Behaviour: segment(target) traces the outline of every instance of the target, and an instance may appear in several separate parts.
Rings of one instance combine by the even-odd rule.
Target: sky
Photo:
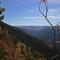
[[[48,23],[39,11],[39,5],[38,0],[0,0],[1,1],[3,2],[0,4],[0,6],[7,8],[6,9],[5,14],[4,12],[5,17],[3,21],[8,24],[14,26],[43,26],[50,25]],[[48,0],[48,18],[50,22],[54,25],[59,24],[60,22],[60,0]],[[43,12],[44,14],[45,12],[45,8],[43,3],[40,3],[41,7],[41,9]]]

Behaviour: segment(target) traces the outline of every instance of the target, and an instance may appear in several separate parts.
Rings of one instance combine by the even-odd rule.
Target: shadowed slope
[[[4,23],[2,23],[3,28],[5,28],[8,29],[8,32],[11,36],[13,38],[13,42],[20,41],[26,44],[28,46],[31,47],[38,52],[44,55],[45,57],[49,57],[52,56],[54,54],[54,51],[50,48],[45,43],[40,40],[25,33],[25,32],[23,32],[23,31],[15,27],[10,26]],[[53,53],[53,54],[52,53]],[[51,55],[52,54],[52,55]]]

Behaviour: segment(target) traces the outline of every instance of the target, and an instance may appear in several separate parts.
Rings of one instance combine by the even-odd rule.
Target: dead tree
[[[55,39],[56,33],[55,29],[53,25],[49,20],[47,16],[49,15],[47,15],[48,11],[48,1],[46,0],[39,0],[39,11],[43,16],[50,25],[54,32],[54,49],[56,47],[55,44]],[[41,3],[44,3],[45,7],[45,15],[44,13],[41,9]]]

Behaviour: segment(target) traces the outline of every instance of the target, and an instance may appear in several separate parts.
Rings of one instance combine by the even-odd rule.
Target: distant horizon
[[[52,26],[50,25],[14,25],[7,23],[3,21],[5,23],[11,26]],[[55,26],[57,25],[52,25]]]
[[[49,25],[10,25],[9,23],[3,22],[11,26],[19,26],[17,27],[22,26],[51,26]],[[55,25],[54,24],[54,26],[55,26]]]

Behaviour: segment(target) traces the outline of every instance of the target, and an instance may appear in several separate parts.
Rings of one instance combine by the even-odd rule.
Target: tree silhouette
[[[47,15],[48,11],[48,0],[39,0],[39,11],[43,16],[50,25],[52,28],[54,32],[54,49],[56,47],[55,44],[55,39],[56,33],[55,29],[53,25],[49,20],[47,16],[49,15]],[[41,3],[44,3],[45,7],[45,14],[41,9]]]
[[[2,30],[1,23],[4,18],[3,12],[5,11],[5,8],[0,7],[0,32]],[[1,5],[1,0],[0,3]]]
[[[5,8],[1,8],[0,6],[0,21],[1,23],[4,17],[5,16],[1,14],[5,11]],[[2,15],[2,16],[1,17],[1,15]]]

